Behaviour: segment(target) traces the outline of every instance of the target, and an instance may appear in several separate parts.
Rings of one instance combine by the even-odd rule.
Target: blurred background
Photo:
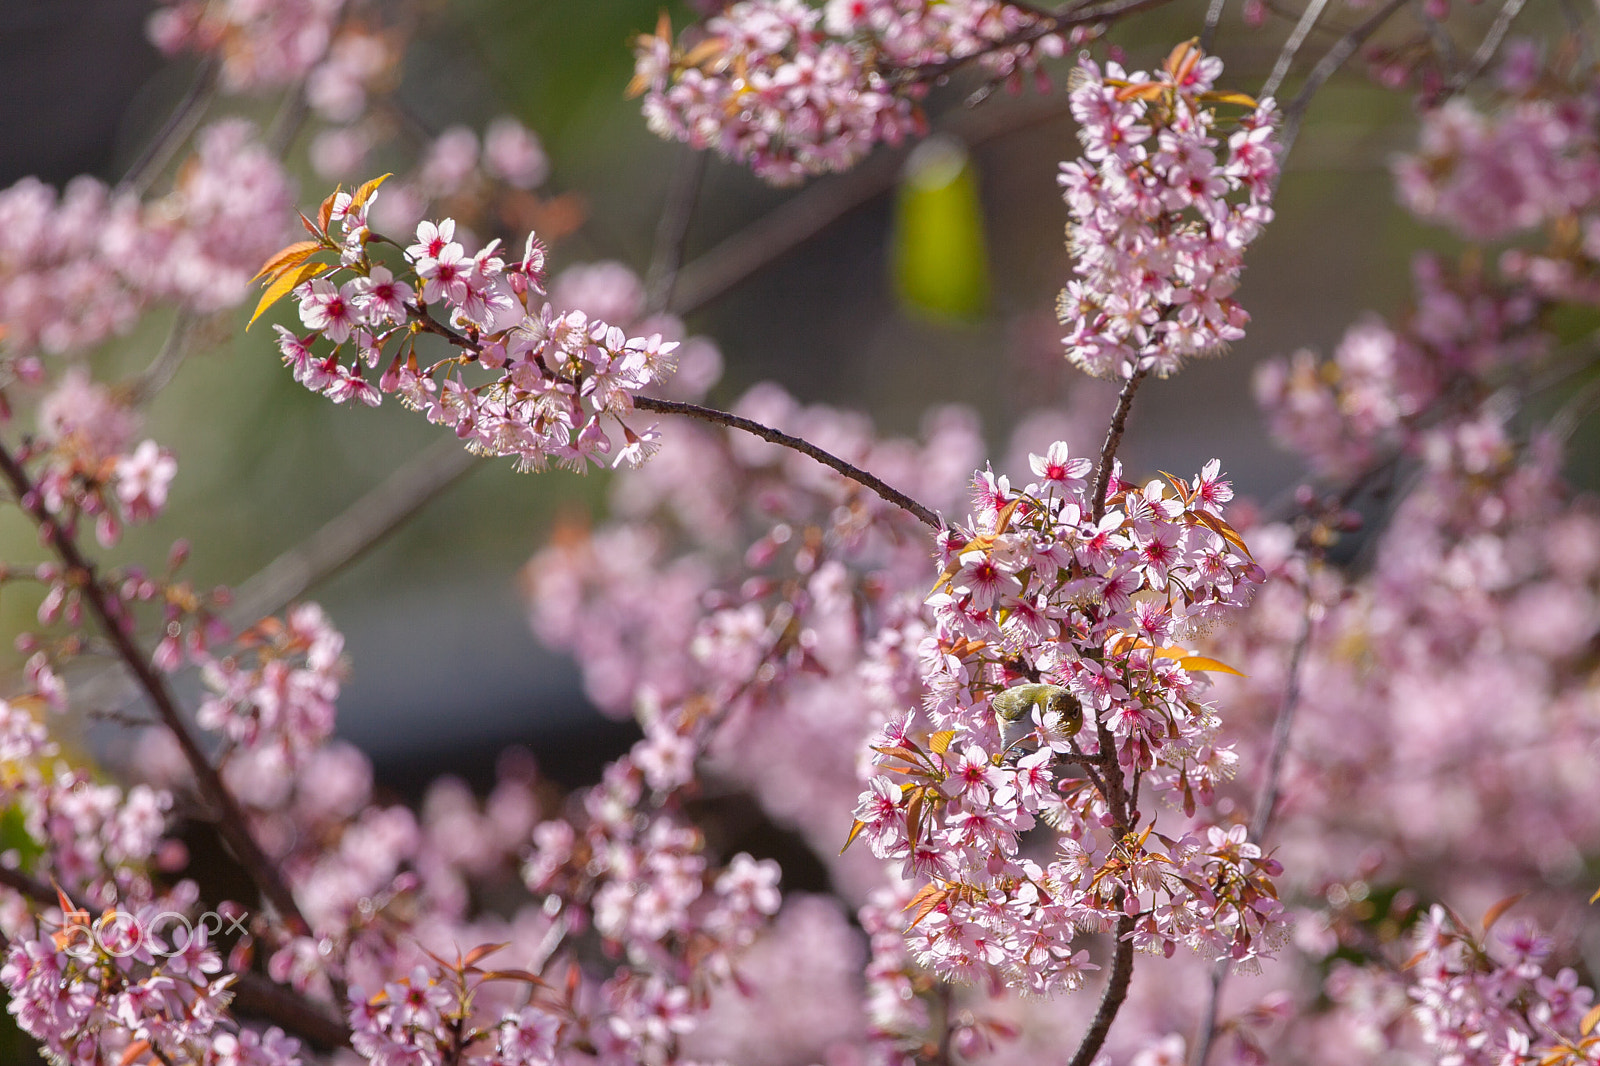
[[[755,382],[775,379],[801,401],[863,409],[886,434],[913,434],[929,406],[958,401],[978,410],[998,466],[1014,428],[1043,409],[1071,409],[1104,423],[1113,395],[1069,370],[1060,355],[1053,300],[1070,273],[1055,169],[1078,151],[1062,95],[994,96],[977,109],[962,103],[977,82],[957,80],[928,101],[935,127],[955,131],[934,150],[881,152],[856,173],[779,191],[741,169],[711,159],[689,229],[678,295],[700,304],[687,323],[720,343],[727,368],[710,401],[726,407]],[[633,728],[602,719],[585,705],[574,668],[533,641],[515,578],[556,522],[603,514],[606,476],[518,475],[509,461],[480,461],[371,552],[310,591],[346,634],[353,671],[340,708],[340,732],[374,757],[381,783],[409,797],[441,771],[487,782],[496,751],[511,742],[532,748],[546,774],[576,786],[630,742]],[[1215,455],[1243,495],[1270,502],[1297,483],[1292,461],[1269,443],[1251,397],[1250,374],[1257,361],[1305,346],[1327,351],[1363,312],[1391,313],[1405,303],[1411,250],[1445,238],[1420,228],[1394,207],[1387,161],[1415,136],[1404,95],[1374,87],[1357,63],[1316,99],[1280,190],[1277,221],[1251,251],[1241,297],[1254,321],[1237,351],[1146,387],[1134,411],[1123,456],[1133,472],[1193,470]],[[541,135],[553,167],[547,189],[577,197],[583,225],[554,248],[553,267],[615,259],[646,272],[660,214],[686,150],[653,137],[622,90],[632,73],[631,36],[654,29],[659,0],[459,0],[421,6],[422,23],[404,60],[398,97],[420,136],[510,113]],[[200,584],[241,584],[438,440],[436,429],[393,403],[374,410],[337,407],[297,386],[280,366],[270,331],[231,313],[202,323],[186,363],[152,404],[145,431],[175,451],[181,467],[168,514],[128,537],[113,558],[159,561],[179,533],[195,545],[188,572]],[[0,21],[0,187],[31,173],[57,185],[82,172],[116,183],[195,81],[195,62],[164,60],[143,34],[151,6],[139,0],[10,0]],[[1246,28],[1235,4],[1226,14],[1214,49],[1227,60],[1226,87],[1255,91],[1298,10]],[[1180,0],[1111,34],[1136,66],[1150,66],[1202,24],[1202,0]],[[826,220],[806,239],[740,280],[715,272],[775,218]],[[93,355],[96,365],[131,373],[149,363],[171,321],[160,313]],[[328,190],[306,165],[308,131],[290,149],[304,204],[315,204]],[[0,609],[8,633],[29,628],[34,605],[8,593]],[[8,557],[27,554],[30,533],[18,525],[1,528]],[[272,117],[224,97],[212,111]],[[1324,21],[1350,26],[1361,13],[1342,8]],[[689,13],[669,3],[675,26]]]

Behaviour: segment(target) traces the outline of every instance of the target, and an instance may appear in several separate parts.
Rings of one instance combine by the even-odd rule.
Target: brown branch
[[[57,524],[18,461],[4,444],[0,444],[0,473],[20,505],[37,524],[46,543],[62,563],[91,615],[167,728],[172,732],[193,772],[200,793],[215,810],[219,832],[245,870],[292,931],[303,934],[309,929],[287,886],[249,831],[245,814],[189,730],[166,683],[152,668],[149,657],[134,641],[120,601],[111,597],[100,583],[93,564],[84,557],[72,535]]]
[[[165,167],[178,147],[193,132],[215,93],[220,65],[214,58],[208,57],[200,62],[189,86],[161,127],[128,168],[119,184],[142,195],[148,192],[156,177]]]
[[[1103,517],[1111,472],[1126,425],[1127,419],[1135,393],[1148,373],[1147,369],[1136,370],[1125,383],[1119,395],[1117,406],[1111,419],[1098,463],[1092,498],[1092,518],[1097,522]]]
[[[1298,52],[1326,6],[1327,0],[1310,0],[1285,42],[1269,75],[1258,94],[1258,98],[1273,96],[1287,74]]]
[[[971,53],[926,64],[900,72],[906,80],[912,83],[934,81],[984,56],[1033,42],[1072,27],[1107,21],[1166,4],[1171,0],[1114,0],[1098,6],[1091,2],[1076,4],[1057,14],[1042,17],[1033,25],[1024,27]]]
[[[1136,916],[1124,913],[1119,919],[1115,930],[1116,941],[1109,977],[1097,1012],[1069,1066],[1089,1066],[1104,1044],[1115,1017],[1126,999],[1133,967],[1133,946],[1131,937],[1137,920]]]
[[[1525,5],[1525,0],[1506,0],[1495,20],[1472,58],[1470,64],[1448,83],[1447,88],[1450,94],[1458,92],[1483,73],[1497,52],[1512,23]]]
[[[234,995],[231,1007],[237,1013],[266,1020],[322,1050],[331,1050],[349,1045],[351,1034],[345,1023],[289,989],[257,973],[247,972],[239,974],[232,988]]]
[[[1388,0],[1385,4],[1332,45],[1309,75],[1297,96],[1285,109],[1280,135],[1280,161],[1285,160],[1293,146],[1305,113],[1313,97],[1320,88],[1362,44],[1409,0]]]
[[[1199,37],[1198,46],[1201,51],[1209,53],[1224,9],[1226,0],[1210,0],[1208,6],[1202,31]]]
[[[743,430],[770,442],[804,454],[869,489],[886,501],[903,509],[936,531],[943,528],[943,523],[935,512],[873,475],[802,439],[744,417],[690,403],[639,396],[634,398],[635,408],[656,413],[682,415],[710,423]]]

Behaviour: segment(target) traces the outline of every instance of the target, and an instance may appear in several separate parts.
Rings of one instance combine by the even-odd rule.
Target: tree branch
[[[635,408],[656,413],[683,415],[713,424],[739,429],[771,442],[808,456],[867,488],[886,501],[908,512],[935,531],[943,529],[943,523],[935,512],[866,471],[802,439],[744,417],[690,403],[639,396],[634,398]]]
[[[1097,522],[1103,517],[1110,476],[1120,442],[1125,430],[1127,419],[1135,393],[1148,373],[1145,368],[1136,371],[1125,383],[1119,395],[1117,406],[1111,419],[1098,463],[1092,498],[1092,517]]]
[[[1119,919],[1115,930],[1116,941],[1109,977],[1097,1012],[1069,1066],[1089,1066],[1104,1044],[1115,1017],[1126,999],[1133,967],[1133,946],[1131,938],[1137,918],[1125,913]]]
[[[1316,92],[1343,64],[1350,56],[1409,0],[1388,0],[1383,6],[1333,44],[1309,75],[1301,90],[1284,111],[1284,120],[1280,133],[1280,160],[1286,159],[1295,141],[1305,113]]]
[[[437,440],[394,470],[388,477],[294,547],[281,554],[238,587],[226,619],[237,629],[276,611],[354,561],[406,523],[440,493],[454,485],[480,466],[478,457],[468,451],[452,436]]]
[[[152,668],[149,657],[134,641],[120,601],[110,597],[101,585],[93,565],[84,557],[72,535],[60,527],[33,487],[24,469],[4,444],[0,442],[0,475],[10,487],[17,501],[39,527],[42,538],[64,566],[91,615],[165,725],[172,732],[194,774],[199,792],[216,811],[219,831],[238,861],[293,932],[302,934],[310,930],[289,889],[249,831],[246,816],[187,727],[166,682]]]
[[[1259,92],[1258,97],[1273,96],[1287,74],[1295,57],[1326,6],[1327,0],[1310,0],[1298,21],[1284,44],[1269,76]]]

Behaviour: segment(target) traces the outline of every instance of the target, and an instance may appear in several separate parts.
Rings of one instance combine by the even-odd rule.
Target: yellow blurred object
[[[983,318],[989,307],[989,285],[984,218],[975,171],[965,146],[951,136],[937,135],[923,142],[911,153],[902,172],[891,240],[890,264],[895,293],[907,310],[936,319],[972,322]]]

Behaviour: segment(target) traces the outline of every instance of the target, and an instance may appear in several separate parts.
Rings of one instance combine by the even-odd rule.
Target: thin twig
[[[645,279],[648,306],[651,311],[662,311],[670,306],[683,260],[685,244],[706,171],[708,152],[684,147],[667,194],[656,233],[652,257]]]
[[[1104,4],[1083,3],[1072,6],[1057,15],[1045,17],[971,53],[925,64],[905,71],[906,81],[931,83],[984,56],[1030,43],[1072,27],[1108,21],[1171,2],[1171,0],[1114,0]]]
[[[935,512],[866,471],[802,439],[744,417],[694,404],[641,396],[634,399],[635,408],[657,413],[682,415],[710,423],[739,429],[812,458],[872,491],[886,501],[906,511],[934,530],[943,529],[943,523]]]
[[[1448,73],[1447,83],[1453,81],[1462,71],[1460,53],[1446,27],[1427,11],[1427,0],[1413,0],[1414,14],[1424,26],[1433,44],[1434,49]]]
[[[1515,19],[1525,5],[1526,0],[1506,0],[1495,20],[1475,53],[1468,67],[1448,83],[1447,88],[1450,93],[1458,92],[1483,73],[1493,59]]]
[[[1297,23],[1286,40],[1268,77],[1257,96],[1264,98],[1273,96],[1287,74],[1303,43],[1325,8],[1327,0],[1310,0]]]
[[[188,88],[153,138],[149,141],[124,174],[120,185],[142,195],[147,192],[157,176],[162,172],[176,150],[190,135],[202,116],[216,88],[219,65],[215,59],[208,57],[200,62]]]
[[[1303,666],[1312,635],[1315,609],[1311,592],[1307,589],[1305,595],[1306,600],[1299,632],[1291,651],[1285,689],[1275,721],[1266,772],[1256,799],[1249,831],[1250,839],[1259,846],[1271,829],[1281,788],[1282,769],[1287,756],[1293,724],[1301,694]]]
[[[1301,681],[1305,659],[1312,635],[1314,606],[1311,593],[1307,588],[1300,630],[1291,651],[1284,694],[1275,719],[1267,767],[1256,800],[1249,830],[1249,839],[1259,847],[1263,843],[1274,819],[1281,783],[1281,776],[1289,745],[1294,720],[1302,689]],[[1228,963],[1220,959],[1212,968],[1207,999],[1198,1030],[1195,1052],[1191,1060],[1192,1066],[1205,1066],[1215,1041],[1222,990],[1228,974]]]
[[[1119,395],[1117,406],[1109,425],[1098,463],[1092,499],[1092,515],[1097,523],[1104,516],[1106,497],[1108,492],[1110,475],[1125,428],[1127,419],[1135,393],[1148,373],[1147,369],[1136,370],[1125,383]]]
[[[1202,52],[1209,52],[1221,19],[1225,6],[1226,0],[1210,0],[1206,13],[1204,25],[1199,38],[1199,47]]]
[[[1280,134],[1280,160],[1286,158],[1292,148],[1305,113],[1313,97],[1320,88],[1362,44],[1409,0],[1388,0],[1385,4],[1332,45],[1309,75],[1300,91],[1284,112],[1284,119]]]
[[[17,459],[5,445],[0,443],[0,472],[18,503],[40,528],[41,534],[61,562],[91,615],[180,747],[195,776],[198,790],[215,811],[219,831],[244,869],[294,933],[305,933],[309,928],[285,882],[249,830],[245,814],[189,730],[166,683],[153,669],[149,655],[135,643],[120,601],[109,597],[92,564],[84,557],[72,535],[55,521]]]
[[[144,371],[126,385],[128,406],[138,408],[144,405],[169,384],[186,357],[190,337],[196,320],[194,315],[181,307],[176,313],[162,347]]]
[[[386,479],[293,548],[286,551],[238,586],[227,620],[236,628],[248,625],[303,595],[307,590],[352,563],[399,528],[438,495],[479,467],[478,458],[466,449],[453,436],[437,440],[393,471]]]

